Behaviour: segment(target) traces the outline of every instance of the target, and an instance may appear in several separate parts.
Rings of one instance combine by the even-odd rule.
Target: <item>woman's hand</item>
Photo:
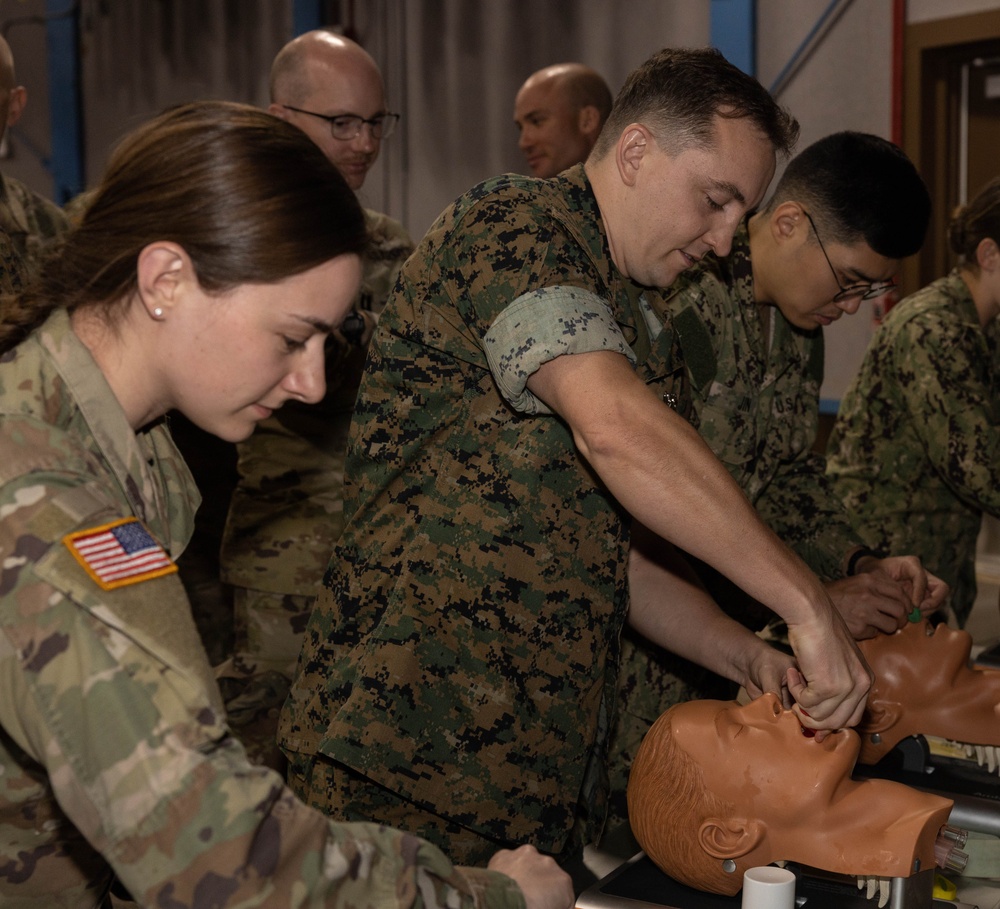
[[[523,845],[513,850],[499,850],[489,861],[487,868],[507,875],[517,883],[525,897],[527,909],[570,909],[575,899],[571,879],[556,863],[553,858],[540,854],[532,845]]]

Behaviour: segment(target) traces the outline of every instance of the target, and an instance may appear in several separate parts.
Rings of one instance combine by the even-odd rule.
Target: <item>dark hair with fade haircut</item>
[[[810,145],[788,163],[765,210],[771,211],[782,202],[792,200],[801,202],[821,228],[824,239],[847,245],[863,240],[876,254],[892,259],[902,259],[917,252],[923,244],[930,219],[931,201],[927,188],[912,162],[899,147],[887,140],[868,133],[845,131],[829,135]]]
[[[709,147],[714,140],[715,117],[751,120],[770,141],[778,153],[789,155],[798,137],[799,125],[790,113],[783,109],[759,82],[733,65],[715,48],[666,48],[656,53],[629,75],[616,99],[611,113],[594,148],[593,156],[598,159],[607,155],[629,123],[640,122],[647,126],[665,151],[674,155],[689,147]]]

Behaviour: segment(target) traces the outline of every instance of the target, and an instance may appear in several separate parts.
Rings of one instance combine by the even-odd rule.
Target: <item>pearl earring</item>
[[[159,320],[163,319],[164,313],[162,308],[157,307],[153,309],[152,314],[155,319]]]

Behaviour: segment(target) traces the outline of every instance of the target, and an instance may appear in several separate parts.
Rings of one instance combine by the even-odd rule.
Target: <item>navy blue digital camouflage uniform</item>
[[[995,318],[983,328],[966,284],[956,272],[929,285],[893,307],[873,337],[859,371],[843,399],[828,447],[828,473],[861,535],[872,548],[888,552],[911,552],[920,557],[928,570],[950,584],[950,605],[959,623],[964,626],[976,597],[975,550],[983,512],[1000,517],[1000,327]]]

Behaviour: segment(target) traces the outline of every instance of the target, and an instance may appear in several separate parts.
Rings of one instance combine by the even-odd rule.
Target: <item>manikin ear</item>
[[[721,859],[737,859],[747,854],[757,847],[763,839],[765,832],[765,827],[760,821],[734,817],[729,819],[708,818],[701,824],[698,834],[699,843],[704,851],[713,857]]]
[[[174,242],[158,241],[145,246],[138,256],[136,268],[138,293],[142,306],[150,317],[158,322],[166,319],[179,303],[185,288],[193,281],[197,286],[197,279],[193,264],[184,249]]]
[[[625,128],[619,138],[617,146],[617,163],[622,182],[628,186],[634,186],[644,159],[651,149],[653,140],[651,135],[646,127],[634,122]]]
[[[9,96],[6,126],[9,127],[14,126],[20,119],[27,102],[27,94],[26,89],[22,86],[17,86],[11,89]]]
[[[578,114],[578,129],[581,134],[587,135],[596,138],[600,130],[600,114],[596,106],[592,105],[587,105],[579,109]]]
[[[864,715],[858,727],[859,733],[863,735],[884,732],[896,726],[899,722],[903,713],[902,705],[897,702],[882,701],[874,702],[869,699]]]

